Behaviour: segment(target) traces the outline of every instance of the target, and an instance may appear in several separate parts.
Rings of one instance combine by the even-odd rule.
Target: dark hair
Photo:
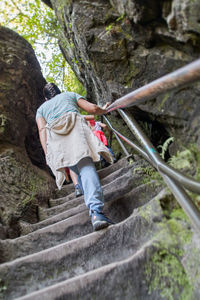
[[[46,100],[48,100],[61,93],[60,89],[53,83],[49,83],[47,84],[46,84],[43,90],[43,94]]]

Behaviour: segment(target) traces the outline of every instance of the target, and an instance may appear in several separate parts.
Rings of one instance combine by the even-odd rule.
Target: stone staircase
[[[157,224],[162,218],[163,212],[160,201],[165,195],[165,190],[153,180],[145,183],[143,172],[134,172],[135,169],[140,170],[146,163],[142,160],[129,162],[129,158],[123,158],[113,165],[98,171],[105,195],[105,212],[116,224],[97,232],[93,232],[88,212],[82,197],[74,198],[73,184],[64,186],[58,194],[58,199],[49,199],[49,208],[40,208],[39,214],[42,221],[34,224],[21,223],[22,235],[16,239],[0,240],[1,261],[0,270],[0,299],[42,299],[126,299],[161,299],[159,291],[155,290],[150,294],[145,278],[146,266],[154,250],[155,232],[159,231]]]

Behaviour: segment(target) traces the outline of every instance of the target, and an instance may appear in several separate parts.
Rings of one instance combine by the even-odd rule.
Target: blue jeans
[[[89,208],[90,215],[92,210],[101,213],[103,209],[104,205],[104,199],[103,192],[98,175],[96,171],[96,169],[92,160],[90,157],[86,157],[79,161],[77,165],[70,167],[69,168],[76,173],[80,177],[84,194],[84,198],[86,206]]]

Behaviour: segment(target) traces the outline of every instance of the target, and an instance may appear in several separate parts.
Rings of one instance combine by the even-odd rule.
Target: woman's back
[[[77,101],[81,98],[83,98],[83,97],[73,92],[65,92],[60,94],[59,94],[49,100],[45,102],[38,108],[36,116],[36,120],[38,117],[42,117],[47,121],[45,122],[50,123],[64,114],[68,112],[75,112],[79,113]]]

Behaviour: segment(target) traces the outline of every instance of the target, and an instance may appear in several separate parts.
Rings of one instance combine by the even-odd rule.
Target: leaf
[[[44,75],[47,81],[56,82],[64,88],[62,89],[68,89],[81,92],[80,93],[86,93],[82,85],[78,80],[75,75],[66,62],[63,64],[64,60],[58,45],[58,40],[60,36],[60,25],[59,25],[53,10],[51,9],[39,0],[1,0],[0,20],[2,20],[1,25],[6,26],[20,34],[22,36],[31,44],[35,51],[38,59],[42,67]],[[70,73],[66,71],[70,69]]]
[[[157,147],[158,149],[161,148],[161,155],[162,159],[165,159],[165,154],[168,148],[169,144],[173,142],[174,141],[174,137],[169,137],[164,143],[163,145],[160,145]]]

